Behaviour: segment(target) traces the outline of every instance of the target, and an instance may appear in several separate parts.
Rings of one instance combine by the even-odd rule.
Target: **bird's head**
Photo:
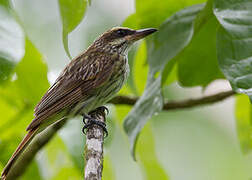
[[[98,47],[109,51],[123,53],[127,53],[127,51],[132,44],[138,40],[139,40],[157,31],[156,29],[152,28],[136,30],[131,29],[123,27],[115,27],[111,29],[102,34],[95,42],[94,44]]]

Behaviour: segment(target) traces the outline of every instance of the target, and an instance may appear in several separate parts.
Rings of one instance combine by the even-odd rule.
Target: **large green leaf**
[[[8,0],[0,0],[0,5],[7,7],[5,8],[10,8],[10,1]]]
[[[122,24],[123,27],[126,27],[134,29],[138,29],[139,27],[139,19],[136,13],[135,13],[133,14],[132,14],[126,18]]]
[[[161,75],[164,68],[168,61],[178,54],[190,41],[192,37],[193,31],[193,21],[198,12],[202,9],[203,5],[197,5],[185,9],[178,12],[161,25],[158,33],[154,34],[152,38],[147,41],[148,55],[149,71],[147,83],[145,90],[143,94],[132,109],[126,118],[124,122],[124,128],[129,138],[131,146],[131,150],[133,157],[134,154],[136,139],[140,131],[147,121],[149,119],[156,113],[162,110],[163,104],[163,99],[161,91],[161,76],[156,77],[159,72]]]
[[[18,90],[23,99],[23,101],[27,103],[28,104],[35,105],[40,99],[44,93],[45,93],[49,86],[49,83],[47,79],[47,67],[43,60],[42,56],[39,52],[29,40],[26,40],[26,52],[24,57],[21,62],[17,65],[16,69],[17,79],[16,81]]]
[[[139,24],[141,28],[150,27],[157,27],[168,17],[177,11],[188,6],[195,4],[204,2],[206,0],[161,0],[157,2],[156,0],[136,0],[136,13],[138,18],[137,21]]]
[[[140,27],[144,28],[149,27],[157,27],[172,13],[168,11],[174,11],[174,8],[171,8],[170,6],[175,3],[171,3],[167,0],[162,0],[157,3],[155,0],[136,0],[136,13],[139,19],[138,22],[140,26]]]
[[[184,9],[180,11],[175,14],[161,25],[159,29],[158,33],[154,34],[152,41],[148,45],[148,61],[151,71],[156,72],[160,71],[166,64],[169,60],[173,58],[186,46],[187,46],[191,39],[193,34],[193,22],[197,14],[203,7],[203,5],[195,5]]]
[[[147,121],[151,118],[153,114],[158,112],[161,111],[163,104],[163,99],[161,93],[161,78],[159,75],[159,78],[155,79],[156,80],[152,79],[154,82],[149,81],[150,84],[147,84],[147,87],[144,92],[140,99],[139,99],[125,119],[124,124],[124,128],[129,138],[131,149],[132,156],[135,158],[135,149],[136,139],[140,131]]]
[[[62,21],[63,29],[63,34],[62,32],[63,43],[65,50],[69,58],[71,59],[71,56],[69,51],[68,42],[68,34],[74,30],[82,20],[84,16],[86,9],[87,5],[87,1],[85,0],[58,0],[59,7]]]
[[[252,116],[252,107],[248,97],[245,95],[238,95],[236,98],[235,114],[236,116],[236,124],[237,134],[240,141],[241,148],[245,154],[251,151],[252,149],[252,126],[251,122]]]
[[[252,2],[249,0],[242,0],[238,1],[234,0],[216,0],[214,3],[214,12],[221,26],[217,32],[217,53],[218,57],[219,65],[222,71],[226,77],[229,81],[234,91],[240,93],[244,93],[252,97],[252,70],[251,66],[252,62],[252,12]]]
[[[15,20],[8,11],[4,7],[0,5],[0,57],[0,84],[7,79],[8,79],[15,66],[16,63],[23,57],[24,53],[24,35],[22,30],[18,23]]]
[[[209,0],[203,11],[199,14],[195,21],[194,31],[194,35],[192,40],[182,53],[176,58],[178,62],[178,78],[181,85],[186,86],[196,86],[200,85],[202,86],[206,86],[212,81],[219,78],[223,77],[222,73],[221,73],[218,65],[216,49],[216,32],[218,23],[212,11],[212,0]]]

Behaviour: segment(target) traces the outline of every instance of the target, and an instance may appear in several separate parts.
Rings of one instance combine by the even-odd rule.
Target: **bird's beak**
[[[126,36],[127,40],[132,41],[133,41],[133,42],[141,39],[157,31],[157,29],[153,28],[146,28],[148,29],[143,29],[137,30],[132,34],[127,36],[127,38]]]

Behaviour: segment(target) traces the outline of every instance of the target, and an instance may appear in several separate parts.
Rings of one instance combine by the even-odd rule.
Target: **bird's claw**
[[[91,113],[85,114],[83,116],[83,120],[84,126],[82,130],[83,133],[86,134],[86,129],[87,129],[92,126],[95,125],[96,125],[102,128],[105,134],[104,138],[108,136],[108,132],[106,128],[106,124],[104,122],[98,121],[94,118],[93,119],[92,114],[97,113],[103,115],[104,115],[104,113],[108,114],[109,112],[108,108],[104,106],[101,106],[95,109],[96,110],[89,112]]]
[[[86,119],[87,120],[89,120],[93,118],[89,115],[84,114],[83,117],[83,122],[85,126],[87,123]]]
[[[95,125],[96,125],[102,128],[105,134],[104,137],[107,137],[108,136],[108,132],[106,128],[106,124],[104,122],[98,121],[93,118],[88,118],[88,121],[85,123],[83,124],[85,124],[82,130],[82,131],[86,136],[86,129],[87,129],[92,126]]]

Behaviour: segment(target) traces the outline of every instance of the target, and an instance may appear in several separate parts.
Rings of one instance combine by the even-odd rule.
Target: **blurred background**
[[[248,152],[245,156],[241,150],[236,129],[235,106],[235,97],[231,97],[216,104],[183,110],[164,111],[152,118],[143,129],[138,139],[136,150],[136,161],[134,161],[130,153],[130,145],[122,126],[124,118],[130,110],[131,106],[120,106],[108,105],[110,112],[108,119],[109,136],[105,140],[105,150],[103,180],[135,180],[146,179],[150,180],[159,179],[186,180],[246,180],[252,177],[252,156]],[[47,68],[48,83],[52,84],[66,64],[70,62],[65,52],[62,41],[62,28],[58,0],[13,0],[14,8],[23,26],[24,31],[29,39],[40,53]],[[68,122],[66,126],[49,142],[47,146],[38,153],[35,160],[30,166],[22,179],[83,179],[83,153],[85,140],[81,130],[83,126],[80,116],[74,120]],[[90,45],[96,37],[111,27],[120,26],[128,16],[135,12],[135,0],[93,0],[87,10],[84,18],[80,25],[69,35],[69,47],[72,57],[76,56]],[[19,105],[15,108],[0,99],[0,171],[5,164],[19,142],[25,134],[26,127],[32,119],[32,112],[20,112]],[[199,97],[231,89],[229,83],[225,80],[216,80],[206,87],[183,88],[176,82],[164,88],[165,97],[171,100],[180,100]],[[139,95],[144,90],[148,67],[139,49],[137,56],[134,63],[134,77]],[[29,87],[30,91],[39,86],[42,78],[38,76],[34,87]],[[126,85],[119,94],[132,94]],[[13,91],[5,87],[0,90],[6,94]],[[37,64],[31,64],[28,68],[32,69]],[[14,75],[11,80],[16,80]]]

